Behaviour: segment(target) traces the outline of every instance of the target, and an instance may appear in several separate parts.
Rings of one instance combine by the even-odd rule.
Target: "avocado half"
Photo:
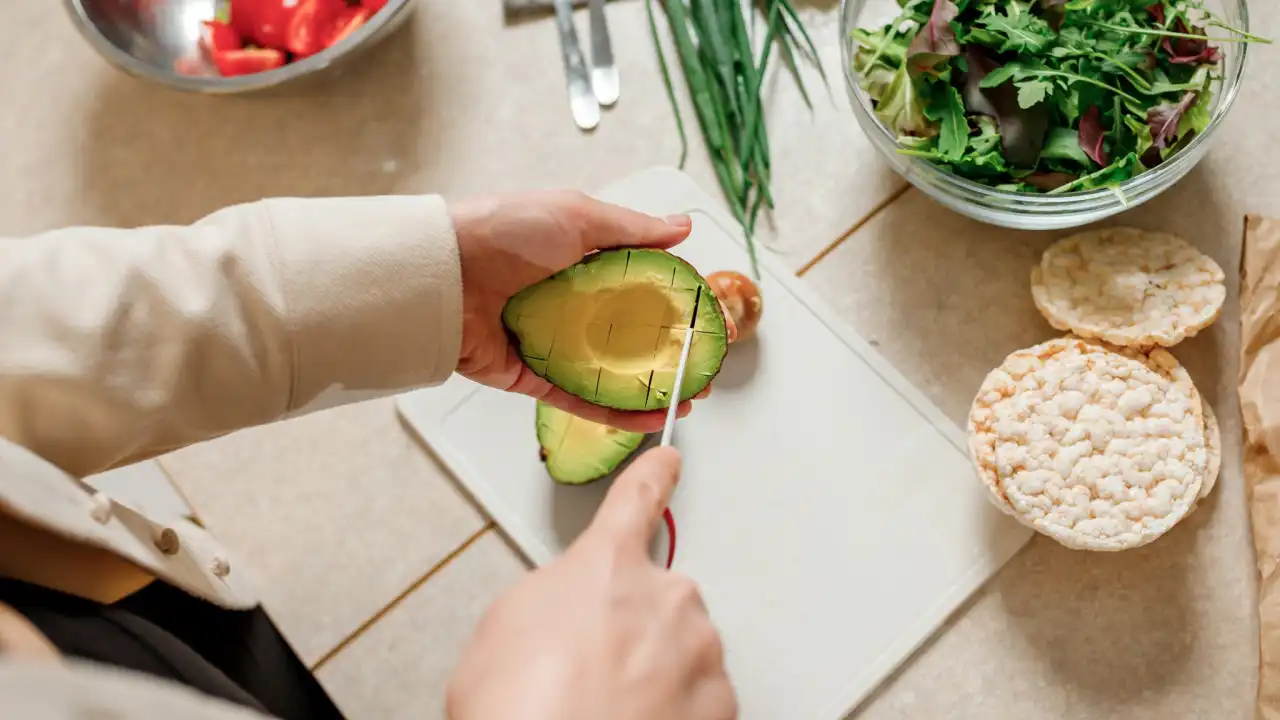
[[[580,418],[539,401],[536,407],[536,427],[542,458],[552,479],[562,484],[577,485],[584,484],[603,478],[614,471],[639,448],[646,436],[642,433],[628,432]]]
[[[621,249],[600,252],[518,293],[506,303],[501,317],[516,341],[523,361],[533,372],[566,391],[594,404],[624,411],[665,409],[675,395],[674,382],[687,327],[695,331],[679,400],[688,400],[706,388],[719,372],[728,347],[728,333],[721,307],[707,281],[687,262],[661,249]]]

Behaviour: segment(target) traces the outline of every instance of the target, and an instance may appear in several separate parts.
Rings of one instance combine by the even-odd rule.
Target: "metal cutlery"
[[[600,105],[611,106],[617,102],[620,94],[620,82],[618,70],[613,57],[605,10],[606,0],[590,0],[589,9],[592,65],[591,74],[591,84],[595,95]]]
[[[600,104],[592,87],[592,83],[580,45],[573,18],[573,0],[555,0],[556,20],[560,38],[563,62],[565,70],[571,110],[574,120],[578,127],[584,130],[593,130],[600,122]]]
[[[686,331],[679,362],[676,373],[671,400],[668,410],[663,431],[661,437],[660,446],[666,446],[671,444],[678,412],[678,406],[680,402],[680,394],[694,334],[694,330],[691,326]]]

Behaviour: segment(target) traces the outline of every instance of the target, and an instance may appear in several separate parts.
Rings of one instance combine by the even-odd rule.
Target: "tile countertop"
[[[206,98],[176,94],[138,83],[109,69],[80,41],[55,3],[18,3],[6,10],[0,41],[19,62],[0,69],[0,97],[30,99],[22,111],[0,115],[0,234],[19,234],[67,224],[131,225],[190,221],[223,205],[267,196],[437,192],[452,196],[529,187],[594,187],[678,156],[678,142],[654,59],[641,3],[618,3],[609,8],[624,95],[593,135],[580,135],[568,117],[554,27],[546,20],[504,25],[499,1],[424,0],[405,30],[328,82],[273,97]],[[1280,48],[1255,48],[1245,89],[1210,155],[1178,188],[1114,221],[1179,232],[1213,255],[1230,275],[1228,310],[1216,327],[1176,349],[1222,420],[1226,455],[1219,489],[1187,523],[1153,546],[1116,556],[1075,553],[1038,538],[860,711],[859,718],[1251,718],[1257,660],[1256,594],[1240,460],[1236,399],[1237,273],[1244,213],[1280,213],[1280,179],[1271,145],[1271,113],[1280,110],[1280,81],[1268,69],[1280,61]],[[448,670],[484,605],[520,574],[521,562],[397,421],[391,402],[376,401],[238,434],[167,456],[160,462],[209,525],[253,565],[269,611],[351,717],[439,717]],[[1020,233],[979,225],[940,208],[891,174],[860,135],[839,86],[809,114],[788,82],[772,83],[769,100],[779,214],[767,242],[797,270],[843,238],[804,278],[958,423],[983,375],[1007,353],[1053,335],[1031,305],[1025,278],[1038,253],[1057,235]],[[835,1],[816,0],[803,9],[829,72],[839,82]],[[717,187],[699,139],[693,137],[688,170],[704,187]],[[1255,28],[1280,28],[1280,5],[1258,2],[1253,9]],[[376,532],[333,533],[335,527],[376,528]]]

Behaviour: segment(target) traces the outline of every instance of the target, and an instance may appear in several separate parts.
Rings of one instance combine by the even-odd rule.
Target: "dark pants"
[[[21,582],[0,578],[0,599],[30,620],[65,655],[134,670],[175,681],[203,692],[285,720],[342,720],[341,714],[261,609],[246,611],[227,610],[191,596],[160,581],[115,604],[105,605]]]

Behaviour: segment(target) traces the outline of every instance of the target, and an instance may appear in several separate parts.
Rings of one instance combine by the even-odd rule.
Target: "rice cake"
[[[1173,346],[1212,324],[1220,314],[1226,297],[1225,274],[1215,261],[1176,235],[1125,228],[1112,228],[1081,233],[1060,240],[1047,249],[1031,274],[1032,297],[1038,309],[1054,328],[1128,347]]]
[[[1220,473],[1221,463],[1221,434],[1218,422],[1210,406],[1205,402],[1203,409],[1205,428],[1207,464],[1205,479],[1198,499],[1204,499],[1209,495],[1215,486]]]
[[[969,420],[971,454],[995,504],[1025,524],[1073,549],[1116,551],[1142,546],[1164,534],[1190,512],[1201,490],[1206,472],[1205,424],[1197,393],[1177,361],[1165,351],[1120,353],[1094,341],[1068,336],[1013,353],[988,375],[974,401]]]

